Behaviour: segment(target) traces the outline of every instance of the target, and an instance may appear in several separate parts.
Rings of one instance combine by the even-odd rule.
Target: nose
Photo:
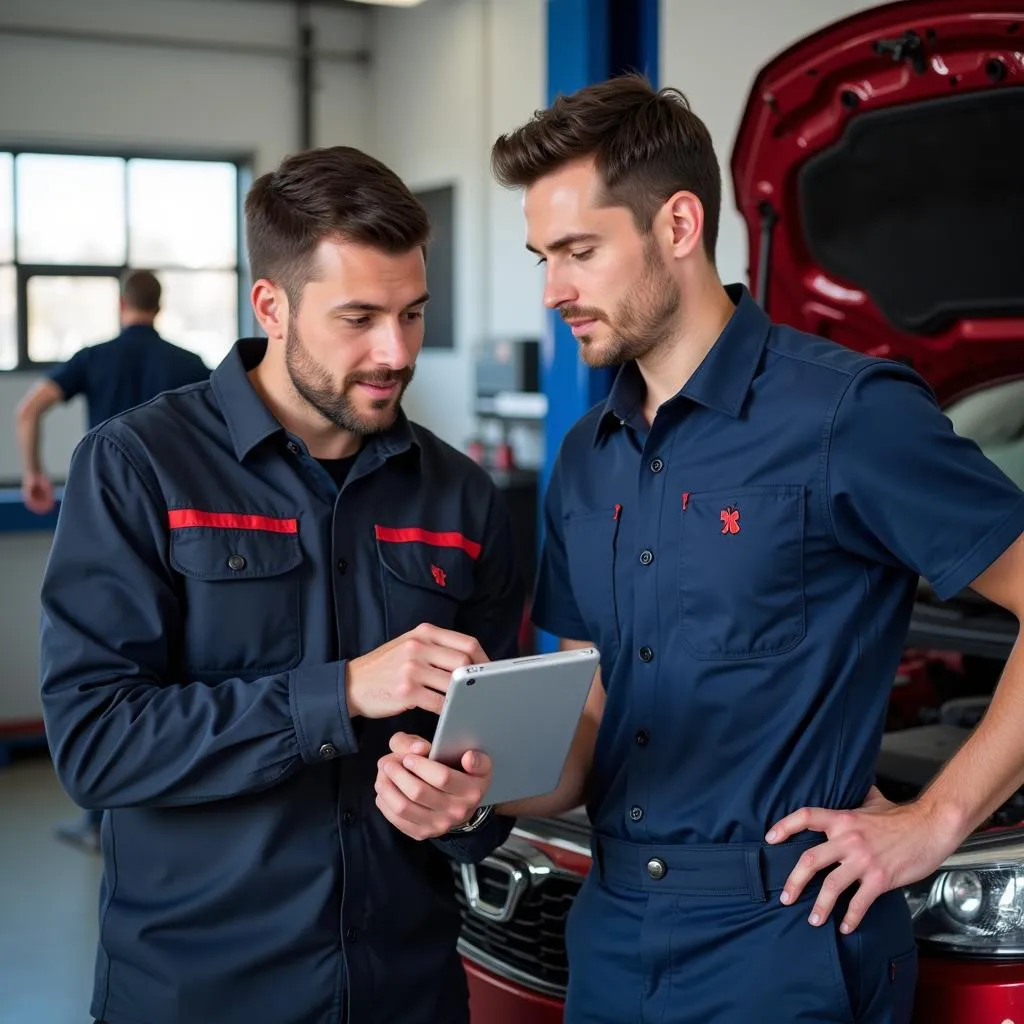
[[[374,359],[377,364],[395,369],[402,369],[411,364],[413,354],[407,326],[399,319],[388,318],[382,322],[380,329],[376,334],[374,348]]]
[[[562,270],[554,265],[554,261],[548,261],[543,296],[544,305],[549,309],[556,309],[567,303],[578,301],[578,292],[572,285]]]

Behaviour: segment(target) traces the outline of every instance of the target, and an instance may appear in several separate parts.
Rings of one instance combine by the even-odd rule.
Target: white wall
[[[0,5],[0,144],[151,148],[170,152],[180,149],[216,154],[252,155],[255,173],[266,171],[299,146],[299,82],[295,60],[287,57],[44,38],[3,33],[11,27],[160,36],[183,40],[280,48],[291,45],[298,36],[294,12],[288,5],[250,0],[4,0]],[[370,70],[367,64],[337,59],[319,61],[315,81],[315,143],[344,143],[366,148],[371,136]],[[372,16],[368,10],[313,10],[318,48],[337,53],[367,50]],[[63,476],[72,449],[86,423],[80,405],[57,411],[47,422],[47,466],[57,476]],[[10,430],[14,406],[32,378],[0,373],[0,482],[19,476]]]
[[[497,335],[538,337],[544,325],[540,273],[524,248],[525,232],[519,196],[496,187],[489,174],[489,151],[495,138],[528,118],[545,100],[546,29],[544,0],[431,0],[411,10],[376,10],[373,40],[373,150],[414,188],[456,184],[455,349],[448,351],[426,350],[421,356],[405,403],[410,415],[461,448],[472,431],[473,347],[483,338]]]
[[[748,256],[745,226],[735,206],[729,165],[733,144],[750,87],[758,71],[770,58],[809,33],[850,14],[879,4],[860,0],[776,0],[771,4],[756,0],[727,0],[717,3],[705,3],[700,0],[661,0],[660,84],[680,88],[710,130],[723,172],[723,212],[717,251],[719,272],[724,282],[747,281]]]

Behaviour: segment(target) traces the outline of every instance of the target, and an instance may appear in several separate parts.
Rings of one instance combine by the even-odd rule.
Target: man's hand
[[[41,471],[24,473],[22,484],[22,498],[26,507],[35,514],[44,515],[50,512],[55,506],[55,499],[53,486],[47,475]]]
[[[349,661],[346,667],[346,693],[350,715],[371,718],[387,718],[417,707],[437,714],[441,711],[452,671],[466,665],[489,661],[477,640],[469,636],[427,624],[422,624],[409,632],[388,642],[363,656]]]
[[[840,895],[853,885],[858,887],[850,902],[840,929],[846,935],[859,925],[870,906],[881,894],[927,877],[957,848],[962,838],[930,806],[919,800],[903,805],[892,804],[873,786],[861,808],[847,812],[805,807],[784,818],[768,832],[767,841],[775,845],[805,830],[824,832],[828,840],[804,853],[789,877],[781,897],[782,903],[793,904],[811,879],[821,870],[837,865],[824,879],[809,919],[812,925],[821,925],[828,919]]]
[[[386,819],[403,833],[419,841],[444,835],[452,828],[465,823],[483,803],[491,782],[492,768],[490,758],[480,752],[466,752],[461,761],[463,772],[426,758],[431,744],[418,737],[398,732],[390,741],[391,753],[380,759],[375,787],[377,805]]]

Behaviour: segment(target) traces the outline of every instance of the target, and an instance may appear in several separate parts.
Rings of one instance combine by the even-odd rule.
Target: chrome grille
[[[467,897],[467,872],[455,864],[456,895],[462,912],[461,952],[471,961],[503,977],[547,995],[563,998],[569,979],[564,937],[566,918],[583,879],[553,866],[536,848],[514,841],[474,868],[468,878],[471,893],[475,884],[475,901]]]

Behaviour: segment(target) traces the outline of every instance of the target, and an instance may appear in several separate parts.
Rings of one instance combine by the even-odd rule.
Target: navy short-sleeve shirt
[[[545,535],[534,610],[536,624],[556,635],[598,644],[608,701],[596,744],[589,811],[598,832],[639,842],[755,842],[780,817],[804,805],[847,808],[860,805],[872,780],[890,690],[902,651],[919,576],[945,599],[972,583],[1024,529],[1023,494],[967,439],[957,436],[926,384],[912,370],[770,322],[743,287],[729,288],[736,309],[722,335],[681,392],[660,408],[650,428],[641,414],[645,390],[635,363],[624,365],[607,400],[576,423],[563,442],[545,501]]]
[[[61,389],[65,402],[82,393],[86,398],[89,429],[164,392],[205,380],[211,373],[199,356],[167,341],[152,326],[137,324],[127,327],[116,339],[80,349],[67,361],[51,369],[48,376]]]

